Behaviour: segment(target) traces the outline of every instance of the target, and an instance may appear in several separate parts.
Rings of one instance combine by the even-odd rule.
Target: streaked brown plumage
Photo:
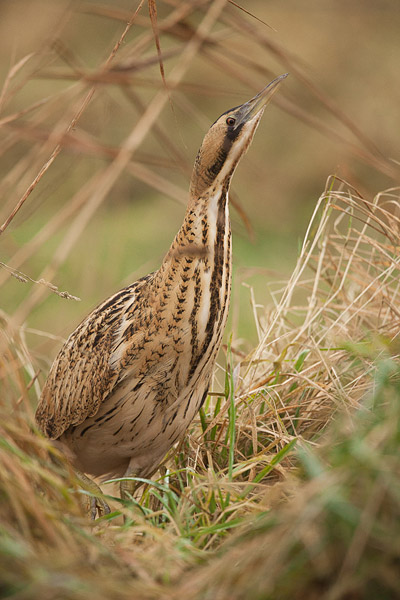
[[[205,137],[196,159],[191,181],[189,201],[183,223],[159,269],[117,293],[97,307],[73,332],[56,357],[44,387],[36,415],[39,427],[50,438],[58,441],[71,458],[75,467],[81,471],[96,476],[122,476],[150,477],[170,447],[182,436],[206,397],[216,358],[220,346],[228,312],[231,282],[231,235],[228,205],[228,191],[233,172],[250,143],[267,103],[286,74],[270,84],[252,100],[223,114],[211,127]],[[121,495],[134,491],[133,481],[121,485]]]

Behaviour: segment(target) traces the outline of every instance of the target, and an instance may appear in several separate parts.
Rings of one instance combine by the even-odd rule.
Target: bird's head
[[[206,135],[196,158],[191,183],[191,195],[197,197],[203,195],[207,189],[214,187],[227,186],[238,163],[252,141],[254,134],[265,108],[282,81],[288,76],[285,74],[275,79],[254,97],[246,103],[231,109],[222,114],[212,125]]]

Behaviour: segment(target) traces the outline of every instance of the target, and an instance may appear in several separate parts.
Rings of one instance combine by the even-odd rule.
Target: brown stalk
[[[25,202],[31,193],[38,184],[43,176],[53,163],[62,150],[62,145],[58,140],[56,145],[45,163],[44,163],[36,176],[16,205],[12,212],[0,227],[0,235],[3,233]],[[96,87],[92,87],[87,93],[82,102],[78,110],[68,125],[64,133],[67,134],[75,128],[81,117],[91,100],[95,92]],[[124,31],[115,45],[105,63],[104,67],[107,68],[113,59],[132,25],[138,11],[139,11],[144,0],[141,1],[138,8],[134,13],[126,26]],[[65,135],[63,133],[59,135]]]

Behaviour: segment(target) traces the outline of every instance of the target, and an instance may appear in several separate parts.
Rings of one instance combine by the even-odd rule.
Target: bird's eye
[[[226,120],[226,122],[228,126],[232,126],[236,123],[236,119],[233,117],[228,117]]]

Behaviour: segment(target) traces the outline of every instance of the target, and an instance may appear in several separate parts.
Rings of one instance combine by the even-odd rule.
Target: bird
[[[159,268],[111,296],[95,308],[71,334],[56,356],[44,385],[35,415],[39,430],[57,445],[68,458],[80,479],[93,493],[91,500],[91,518],[108,513],[110,509],[93,478],[119,477],[121,500],[131,500],[137,486],[137,478],[150,478],[156,471],[167,452],[180,440],[207,397],[228,314],[231,288],[232,255],[228,192],[233,173],[251,143],[265,108],[288,73],[276,78],[250,100],[225,112],[210,126],[196,157],[190,183],[189,198],[183,222]]]

